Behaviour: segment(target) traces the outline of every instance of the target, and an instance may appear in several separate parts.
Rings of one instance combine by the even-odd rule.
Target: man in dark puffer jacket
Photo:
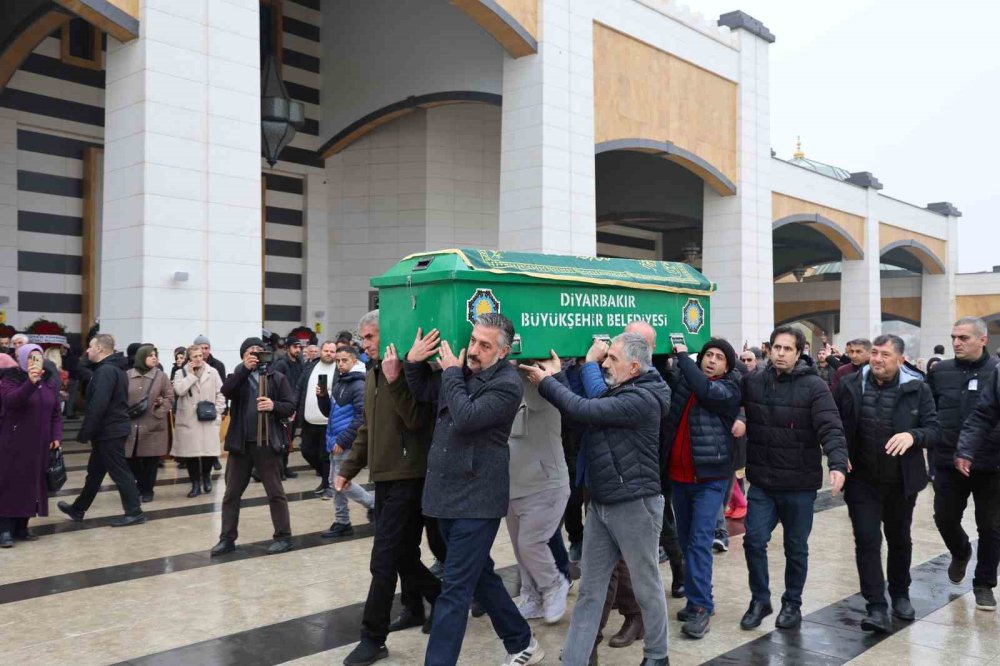
[[[903,368],[904,341],[896,335],[882,335],[874,339],[869,364],[842,381],[838,389],[837,400],[844,425],[851,464],[845,495],[855,539],[857,565],[862,593],[867,602],[867,615],[861,622],[862,630],[888,633],[892,627],[885,599],[886,581],[881,562],[882,531],[888,545],[888,589],[892,602],[893,615],[911,622],[916,615],[909,600],[910,570],[912,551],[910,531],[917,494],[926,486],[928,478],[923,450],[933,447],[939,441],[940,431],[931,391],[919,375]]]
[[[967,316],[956,322],[950,334],[955,358],[936,363],[928,374],[928,382],[937,404],[943,439],[932,451],[931,462],[934,469],[934,514],[935,522],[952,557],[948,572],[949,579],[956,585],[963,580],[973,552],[968,537],[961,523],[970,494],[974,499],[976,524],[979,537],[977,559],[973,580],[973,588],[977,609],[991,611],[997,609],[993,590],[997,583],[997,568],[1000,561],[1000,430],[993,426],[982,433],[981,446],[967,475],[956,470],[954,458],[963,424],[975,411],[981,396],[992,390],[992,376],[1000,361],[987,350],[987,327],[984,320]]]
[[[743,377],[742,393],[747,423],[747,477],[750,483],[744,541],[752,598],[750,606],[740,622],[743,629],[755,628],[772,612],[768,577],[767,544],[778,521],[784,529],[785,591],[776,625],[780,629],[797,628],[801,623],[801,596],[808,570],[808,538],[811,531],[816,492],[822,485],[822,453],[827,455],[832,492],[838,494],[844,483],[848,465],[848,457],[842,423],[830,390],[811,365],[801,358],[805,343],[803,332],[788,326],[780,326],[772,332],[770,340],[770,365],[762,372]]]
[[[560,363],[556,355],[537,366],[522,365],[530,381],[539,385],[539,393],[566,415],[584,426],[580,456],[584,456],[583,483],[591,492],[591,504],[587,513],[580,588],[561,660],[569,666],[583,666],[589,662],[601,617],[611,574],[620,557],[626,561],[643,618],[645,633],[644,666],[661,666],[667,663],[666,599],[656,560],[665,498],[661,495],[659,456],[660,421],[669,406],[669,389],[652,366],[651,347],[638,333],[623,333],[614,339],[603,364],[612,384],[599,398],[583,399],[561,382]]]
[[[681,632],[693,638],[701,638],[709,630],[709,616],[715,612],[712,594],[712,558],[713,530],[718,512],[731,480],[733,446],[732,425],[739,412],[741,393],[739,372],[735,370],[736,355],[731,345],[723,339],[710,339],[702,348],[697,366],[690,358],[684,345],[674,344],[681,376],[674,390],[663,440],[664,446],[662,458],[668,466],[678,533],[685,560],[685,587],[688,605],[677,616],[684,624]]]

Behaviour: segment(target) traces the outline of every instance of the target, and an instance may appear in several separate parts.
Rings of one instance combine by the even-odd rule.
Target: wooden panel
[[[538,27],[538,0],[495,0],[496,4],[500,6],[509,14],[520,23],[523,28],[533,37],[537,40],[539,38]]]
[[[41,16],[27,28],[17,35],[0,56],[0,91],[4,88],[21,64],[42,40],[68,22],[72,17],[61,12],[51,11]]]
[[[97,302],[96,297],[99,287],[97,283],[98,245],[98,220],[101,191],[99,186],[102,175],[101,156],[104,148],[86,147],[83,153],[83,214],[82,237],[82,286],[81,331],[84,332],[95,321],[97,313]],[[83,341],[84,346],[88,341]]]
[[[128,42],[138,37],[138,0],[119,0],[115,2],[100,0],[53,0],[59,5],[123,42]],[[120,21],[111,17],[115,15],[114,8],[109,11],[109,6],[121,10],[126,16],[117,15]],[[118,5],[127,5],[127,9]]]
[[[737,84],[601,24],[594,24],[595,143],[626,139],[644,139],[671,143],[705,160],[733,182],[737,182]]]
[[[791,301],[775,302],[774,322],[783,322],[794,321],[806,315],[810,315],[840,311],[840,299],[831,300],[797,301]],[[881,309],[883,316],[887,314],[911,322],[919,322],[921,318],[921,297],[916,297],[881,298]],[[1000,294],[996,305],[1000,308]]]
[[[947,256],[945,240],[925,235],[884,222],[879,223],[879,246],[881,250],[894,243],[902,241],[916,241],[928,249],[941,265],[947,266],[946,258]],[[914,257],[920,261],[923,266],[929,273],[936,274],[944,273],[940,267],[930,260],[923,252],[916,248],[907,248]]]
[[[865,218],[813,202],[778,193],[772,191],[772,219],[776,221],[794,215],[819,215],[828,219],[835,223],[860,247],[864,247],[865,239]],[[811,228],[823,234],[840,249],[845,259],[854,260],[863,258],[857,249],[834,229],[820,224],[806,224]]]
[[[981,294],[975,295],[958,296],[956,299],[956,313],[959,317],[970,316],[985,318],[991,317],[1000,314],[1000,294]]]
[[[451,4],[460,9],[498,41],[509,54],[516,58],[537,53],[538,0],[451,0]],[[513,23],[502,15],[506,11]],[[504,11],[498,14],[493,4]]]

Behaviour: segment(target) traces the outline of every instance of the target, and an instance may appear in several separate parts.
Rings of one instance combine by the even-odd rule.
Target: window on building
[[[100,29],[81,18],[74,18],[64,25],[62,31],[62,45],[61,50],[62,60],[68,64],[95,69],[103,69],[103,34]]]

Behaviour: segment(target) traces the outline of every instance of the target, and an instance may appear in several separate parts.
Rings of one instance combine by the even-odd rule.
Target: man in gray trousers
[[[619,559],[626,560],[645,626],[644,659],[639,666],[664,666],[668,663],[667,652],[666,601],[657,556],[664,504],[660,482],[659,447],[660,421],[670,407],[670,390],[652,366],[652,350],[646,339],[635,333],[624,333],[614,338],[603,363],[611,386],[600,396],[589,400],[578,396],[564,384],[557,355],[534,366],[521,365],[529,380],[539,386],[539,394],[584,428],[580,455],[584,457],[584,484],[592,494],[584,531],[581,586],[562,654],[562,663],[568,666],[584,666],[589,663],[601,617],[611,574]]]

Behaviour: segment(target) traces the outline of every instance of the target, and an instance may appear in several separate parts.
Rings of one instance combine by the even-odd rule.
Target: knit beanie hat
[[[730,343],[724,339],[720,338],[713,338],[706,342],[698,356],[697,362],[700,367],[703,354],[709,349],[715,348],[722,352],[726,358],[727,364],[727,372],[734,370],[736,367],[736,354]]]
[[[242,358],[245,354],[246,350],[254,346],[264,347],[263,341],[257,337],[249,337],[244,340],[240,347],[240,357]]]
[[[194,339],[193,344],[196,345],[207,345],[212,346],[209,340],[204,334],[200,334]]]

